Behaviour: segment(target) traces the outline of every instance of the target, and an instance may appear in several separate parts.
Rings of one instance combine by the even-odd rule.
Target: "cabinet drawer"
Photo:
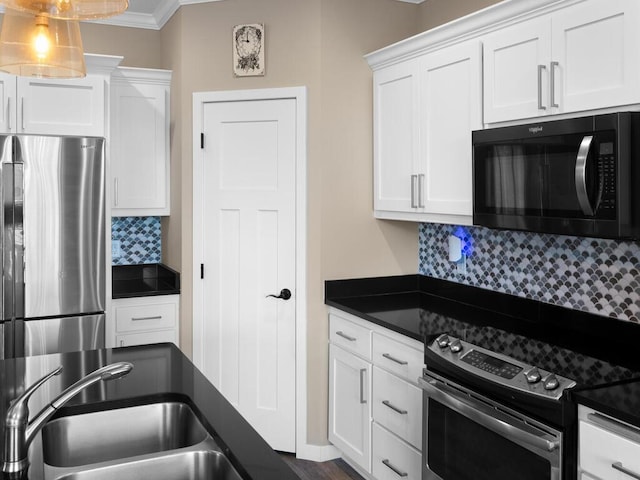
[[[177,345],[176,330],[162,330],[160,331],[155,331],[140,333],[134,333],[116,336],[116,346],[120,347],[149,344],[158,343],[171,342]]]
[[[371,359],[371,330],[335,315],[330,315],[330,342],[340,346],[344,349],[357,354],[366,359]]]
[[[420,450],[422,445],[422,390],[404,380],[374,366],[373,371],[373,420],[383,426]]]
[[[580,420],[579,425],[579,461],[581,469],[596,477],[610,479],[626,479],[631,477],[614,468],[612,464],[618,464],[625,469],[640,476],[640,444],[585,421]]]
[[[420,452],[416,450],[379,426],[374,423],[373,428],[373,447],[372,470],[373,477],[377,480],[397,480],[400,478],[407,480],[421,480],[421,456]]]
[[[116,323],[116,330],[120,332],[141,331],[168,328],[172,328],[176,326],[177,318],[176,303],[160,303],[158,304],[150,304],[121,307],[115,307]]]
[[[413,348],[407,345],[375,332],[373,334],[373,363],[413,383],[417,383],[417,379],[421,376],[424,363],[424,352]]]

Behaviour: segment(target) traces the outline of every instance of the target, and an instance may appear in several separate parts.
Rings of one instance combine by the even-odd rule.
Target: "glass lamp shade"
[[[78,21],[49,18],[43,15],[31,15],[7,9],[2,20],[2,26],[0,32],[0,70],[17,75],[50,78],[65,78],[84,77],[86,73],[80,28]]]
[[[106,18],[123,13],[128,7],[128,0],[0,0],[0,4],[10,9],[21,11],[33,14],[43,14],[54,18],[63,19],[86,20],[91,19]]]

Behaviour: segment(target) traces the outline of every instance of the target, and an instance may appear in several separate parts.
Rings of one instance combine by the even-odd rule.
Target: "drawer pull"
[[[154,320],[161,320],[163,316],[159,315],[158,316],[140,317],[132,317],[131,320],[132,321]]]
[[[336,334],[337,335],[349,341],[353,341],[352,342],[357,340],[357,338],[350,336],[341,331],[337,331]]]
[[[396,467],[392,465],[388,459],[384,459],[383,461],[382,459],[382,463],[400,477],[404,477],[403,478],[408,476],[408,473],[400,470]]]
[[[636,442],[640,442],[640,430],[631,427],[627,425],[605,416],[597,413],[589,413],[586,418],[594,424],[599,426],[614,433],[625,437]]]
[[[407,410],[405,410],[395,406],[392,404],[387,400],[383,400],[382,403],[384,405],[396,412],[402,415],[404,415],[408,413]]]
[[[383,353],[382,355],[383,357],[392,361],[400,365],[406,365],[409,363],[406,361],[397,359],[387,353]]]
[[[621,472],[635,479],[640,480],[640,474],[634,472],[624,467],[623,466],[621,462],[616,462],[611,465],[612,468]]]

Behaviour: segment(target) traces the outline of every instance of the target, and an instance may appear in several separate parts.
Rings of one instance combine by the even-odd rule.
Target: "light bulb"
[[[46,59],[49,53],[51,46],[51,40],[49,32],[49,26],[47,17],[43,15],[38,15],[36,18],[36,23],[33,41],[33,48],[37,59],[42,60]]]

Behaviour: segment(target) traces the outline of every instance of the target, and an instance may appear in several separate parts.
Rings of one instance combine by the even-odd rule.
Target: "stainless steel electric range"
[[[423,480],[574,480],[576,473],[576,406],[570,399],[571,392],[576,389],[631,379],[636,374],[633,370],[601,360],[572,348],[562,347],[537,338],[488,325],[477,325],[447,318],[443,322],[441,334],[426,339],[424,375],[419,381],[424,391],[423,434]],[[430,331],[439,319],[430,314]]]

